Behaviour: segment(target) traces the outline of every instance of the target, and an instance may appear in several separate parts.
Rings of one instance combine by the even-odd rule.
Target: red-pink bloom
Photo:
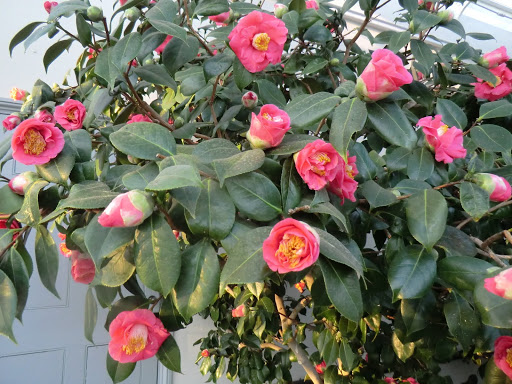
[[[71,255],[72,262],[71,271],[71,275],[74,281],[78,283],[87,284],[91,283],[94,279],[95,275],[95,265],[93,261],[90,257],[79,252],[74,251]]]
[[[56,107],[55,110],[55,119],[65,130],[69,131],[78,129],[82,128],[83,122],[85,118],[86,114],[86,110],[84,105],[80,102],[72,99],[67,99],[63,104]]]
[[[297,171],[309,188],[313,190],[319,190],[325,187],[329,182],[333,181],[337,174],[340,167],[344,165],[343,159],[331,144],[319,139],[309,143],[300,151],[294,154],[294,160]]]
[[[25,90],[19,89],[15,87],[13,87],[10,91],[10,98],[16,101],[24,101],[26,98],[27,94]]]
[[[136,114],[131,116],[130,120],[129,120],[125,123],[128,124],[140,122],[152,122],[152,120],[148,117],[145,115],[140,114]]]
[[[251,109],[255,107],[257,105],[258,101],[258,97],[256,93],[252,91],[247,91],[242,97],[242,102],[244,106],[245,107]]]
[[[21,120],[19,116],[15,115],[9,115],[9,116],[5,118],[2,122],[3,127],[7,130],[9,131],[12,130],[18,126],[21,122]]]
[[[210,351],[209,353],[208,349],[205,349],[201,351],[201,356],[204,357],[209,357],[210,355]]]
[[[217,26],[226,26],[228,21],[230,17],[230,11],[229,11],[216,15],[207,17],[212,21],[215,22]]]
[[[356,162],[356,156],[349,157],[347,152],[347,158],[348,162],[347,164],[343,158],[342,166],[339,167],[335,178],[328,184],[328,190],[340,197],[342,205],[344,203],[344,199],[347,198],[355,203],[356,200],[355,195],[356,189],[357,191],[358,182],[354,180],[355,176],[359,173],[357,169]]]
[[[315,369],[318,374],[323,374],[326,368],[326,362],[324,361],[322,361],[322,363],[315,365]]]
[[[473,176],[472,182],[474,182],[489,193],[491,201],[499,202],[507,200],[511,197],[512,193],[512,189],[510,185],[506,179],[502,177],[493,174],[485,173],[478,173]]]
[[[55,119],[53,115],[48,111],[44,109],[42,110],[37,110],[35,114],[34,113],[34,118],[42,122],[55,124]]]
[[[241,317],[245,316],[246,312],[245,306],[242,304],[237,307],[233,309],[232,310],[232,317],[235,318]]]
[[[503,63],[498,66],[494,68],[488,70],[496,76],[497,80],[495,85],[489,82],[485,82],[481,79],[477,78],[478,83],[472,83],[475,87],[475,97],[488,100],[493,101],[500,99],[508,95],[512,92],[512,71],[508,69],[505,63]]]
[[[442,115],[437,115],[433,118],[429,116],[423,118],[418,121],[417,125],[423,128],[426,140],[435,153],[435,158],[437,162],[451,163],[456,158],[464,158],[467,152],[463,145],[463,131],[454,126],[450,128],[442,122]]]
[[[318,259],[320,238],[316,231],[306,223],[291,218],[287,218],[277,223],[273,228],[269,236],[263,243],[263,258],[271,270],[280,273],[285,273],[293,271],[300,271],[312,265]]]
[[[7,215],[0,215],[0,229],[17,229],[21,228],[21,224],[16,220],[12,220],[9,227],[7,227],[7,224],[9,216]],[[15,240],[19,235],[18,231],[12,235],[12,240]]]
[[[18,126],[14,132],[11,143],[13,158],[23,164],[27,165],[40,164],[44,164],[57,156],[62,150],[64,146],[64,137],[61,131],[51,123],[43,123],[36,119],[32,118],[24,121]]]
[[[306,283],[303,281],[301,281],[297,283],[293,286],[301,293],[303,293],[306,287]]]
[[[501,46],[501,47],[494,50],[483,55],[483,57],[479,60],[479,64],[483,66],[488,68],[492,68],[497,66],[508,61],[509,59],[505,46]]]
[[[484,288],[490,292],[506,299],[512,300],[512,267],[501,272],[495,276],[491,278],[486,278],[484,281]]]
[[[281,57],[286,40],[288,31],[284,22],[272,15],[257,11],[253,11],[240,20],[238,24],[229,35],[230,46],[242,64],[248,71],[253,73],[261,71],[265,69],[269,63],[276,64],[281,63]]]
[[[425,3],[424,0],[418,0],[418,4],[420,7],[424,5],[422,4],[425,4],[425,7],[428,11],[434,11],[435,7],[433,2],[427,2]]]
[[[110,325],[109,330],[111,338],[109,345],[109,354],[113,359],[122,363],[128,363],[146,359],[153,357],[157,352],[160,347],[170,334],[164,327],[160,319],[155,316],[152,311],[145,309],[134,309],[136,310],[120,312]]]
[[[253,148],[258,148],[262,149],[276,147],[281,143],[285,134],[290,128],[290,119],[288,114],[274,105],[270,104],[267,104],[263,105],[258,115],[256,115],[253,111],[251,121],[250,128],[246,136],[249,142]]]
[[[119,0],[120,5],[122,6],[129,0]]]
[[[49,1],[45,1],[44,4],[44,8],[48,14],[50,13],[52,9],[58,5],[58,2],[52,1],[54,2]]]
[[[173,230],[173,233],[177,241],[178,239],[179,241],[180,235],[181,237],[181,232],[176,230]]]
[[[388,49],[378,49],[372,53],[372,58],[360,76],[357,80],[356,91],[361,97],[367,101],[376,101],[384,98],[400,88],[403,84],[410,84],[413,80],[412,76],[403,65],[402,61],[398,56]]]
[[[138,190],[132,190],[128,192],[118,195],[105,209],[98,219],[99,224],[105,227],[130,227],[139,225],[152,214],[154,205],[153,201],[149,194]]]
[[[391,377],[385,377],[384,380],[386,383],[391,384],[395,384],[395,379]]]
[[[410,377],[404,380],[401,380],[405,383],[407,383],[407,382],[411,384],[420,384],[416,381],[417,380],[411,377]]]
[[[510,379],[512,379],[512,336],[501,336],[496,339],[494,346],[495,347],[494,356],[494,361],[497,367],[501,369],[508,377]]]
[[[170,41],[173,37],[174,36],[168,35],[165,39],[155,50],[156,53],[160,55],[161,55],[166,46]]]
[[[15,193],[19,195],[24,195],[28,186],[33,182],[40,178],[35,172],[27,171],[17,175],[10,180],[8,184],[9,188]]]
[[[306,0],[306,8],[309,9],[313,9],[318,10],[319,8],[319,6],[316,0]]]

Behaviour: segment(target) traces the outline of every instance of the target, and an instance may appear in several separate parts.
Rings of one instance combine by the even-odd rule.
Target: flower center
[[[295,235],[291,235],[285,234],[283,238],[275,255],[279,259],[282,264],[288,265],[293,268],[299,263],[305,244],[304,239]]]
[[[449,128],[446,124],[442,126],[437,129],[437,132],[438,136],[442,136],[443,135],[447,132]]]
[[[264,119],[275,122],[282,122],[282,118],[279,116],[272,116],[268,113],[263,113],[262,116]]]
[[[498,86],[502,83],[502,79],[500,77],[496,76],[496,84],[492,84],[491,82],[486,82],[486,84],[493,88],[497,87]]]
[[[319,152],[314,154],[311,158],[319,165],[323,166],[331,161],[330,157],[325,153],[323,152]],[[321,176],[325,175],[326,171],[315,166],[312,166],[312,171],[317,174]]]
[[[68,119],[72,121],[76,121],[75,110],[75,108],[74,108],[70,110],[66,113]]]
[[[252,46],[256,49],[260,51],[266,51],[268,50],[268,46],[270,42],[270,38],[268,34],[266,33],[259,33],[254,36],[252,42]]]
[[[29,129],[26,133],[24,137],[24,142],[23,147],[26,154],[34,155],[38,155],[44,151],[46,147],[46,143],[43,136],[35,129]]]
[[[506,361],[508,365],[512,368],[512,348],[508,348],[510,349],[507,349]]]
[[[142,351],[146,348],[147,343],[148,331],[146,326],[141,324],[136,324],[138,325],[133,326],[130,332],[128,339],[128,343],[122,347],[123,351],[128,355],[130,355],[134,353],[138,353]]]
[[[354,179],[355,175],[355,173],[352,166],[350,165],[346,165],[345,172],[347,176],[353,179]]]

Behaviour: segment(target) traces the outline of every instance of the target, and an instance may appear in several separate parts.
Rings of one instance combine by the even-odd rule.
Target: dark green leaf
[[[488,69],[478,65],[474,64],[469,64],[465,67],[477,78],[481,78],[484,82],[488,82],[494,85],[495,85],[497,81],[497,77],[491,72]]]
[[[190,165],[175,165],[164,169],[146,186],[146,190],[155,191],[162,191],[175,189],[185,187],[202,187],[201,178],[197,169]]]
[[[330,93],[323,92],[319,92],[311,95],[302,95],[294,99],[286,105],[285,110],[288,114],[290,118],[292,127],[296,129],[304,129],[319,121],[331,112],[341,100],[341,98]]]
[[[92,147],[92,143],[91,138],[89,134],[86,130],[78,129],[80,130],[67,131],[64,136],[68,149],[74,154],[76,162],[86,162],[91,160]]]
[[[471,131],[471,138],[474,143],[485,150],[493,152],[509,152],[512,148],[512,134],[506,129],[500,126],[488,124],[485,124],[480,126],[474,127]]]
[[[154,162],[151,162],[141,167],[137,167],[136,171],[129,172],[123,175],[122,180],[123,183],[127,189],[131,190],[135,189],[144,190],[148,184],[156,178],[159,173],[158,165]]]
[[[98,313],[97,304],[91,286],[89,286],[86,294],[85,301],[85,307],[84,316],[85,314],[84,323],[84,334],[86,339],[92,343],[94,343],[93,339],[93,335],[94,331],[97,321],[97,317]]]
[[[44,164],[36,165],[37,171],[41,177],[50,182],[63,185],[67,183],[70,174],[74,166],[75,162],[75,156],[72,150],[69,145],[66,145],[63,150],[58,156],[48,162]]]
[[[275,148],[269,150],[267,153],[271,155],[287,155],[298,152],[302,149],[309,143],[318,139],[317,137],[309,135],[303,134],[290,134],[284,136],[283,140],[279,146]]]
[[[436,107],[436,113],[442,115],[442,121],[450,127],[455,126],[460,129],[464,129],[467,125],[467,116],[459,106],[450,100],[442,99],[438,99]]]
[[[76,22],[77,32],[79,39],[79,40],[83,47],[85,47],[92,43],[92,38],[91,29],[89,25],[82,14],[77,14],[76,17]]]
[[[411,180],[418,180],[422,181],[428,179],[432,174],[434,170],[434,159],[431,153],[428,148],[424,147],[415,149],[409,157],[407,168],[407,174]]]
[[[177,5],[171,0],[164,0],[159,2],[146,13],[145,16],[154,27],[159,31],[168,35],[171,35],[183,41],[185,41],[187,37],[186,30],[180,27],[174,23],[177,12]]]
[[[413,22],[414,28],[414,32],[418,32],[432,27],[438,24],[442,21],[441,17],[440,17],[433,13],[429,12],[425,10],[418,10],[414,15]]]
[[[25,193],[25,197],[23,203],[19,212],[17,213],[16,218],[19,221],[24,224],[30,225],[34,225],[38,224],[41,219],[41,215],[39,209],[39,204],[38,200],[41,189],[48,185],[48,182],[41,180],[37,180],[29,185],[29,186]]]
[[[194,12],[195,15],[208,16],[212,16],[229,11],[229,6],[227,0],[200,0]]]
[[[468,182],[464,182],[460,184],[460,199],[462,207],[470,216],[478,220],[487,212],[490,206],[489,203],[489,194],[484,190],[475,184]]]
[[[230,68],[233,63],[234,56],[226,53],[220,53],[204,61],[204,71],[207,79],[221,74],[225,72]]]
[[[141,308],[148,309],[148,300],[141,296],[128,296],[123,298],[122,298],[113,304],[107,316],[105,323],[105,328],[108,332],[109,327],[111,323],[121,312],[126,311],[130,311]]]
[[[129,280],[135,270],[133,251],[132,247],[128,245],[120,247],[108,255],[106,265],[103,263],[98,275],[103,286],[110,287],[119,287]]]
[[[36,41],[43,36],[56,30],[56,29],[55,25],[51,24],[46,24],[39,27],[32,32],[24,42],[25,53],[29,47]]]
[[[20,30],[16,34],[11,40],[9,44],[9,51],[11,58],[13,49],[31,35],[34,30],[40,25],[44,23],[42,22],[32,22],[27,25]]]
[[[407,331],[407,335],[411,335],[416,332],[420,331],[427,327],[430,315],[436,304],[436,300],[432,292],[428,291],[425,296],[419,299],[405,299],[400,302],[400,311],[405,327]]]
[[[479,116],[478,120],[488,119],[493,118],[506,117],[512,115],[512,104],[506,100],[500,100],[498,101],[490,102],[482,104],[480,108]]]
[[[326,231],[316,228],[315,229],[320,238],[320,253],[324,256],[331,260],[349,267],[355,271],[359,277],[363,275],[363,262],[360,255],[355,255],[342,243],[332,235]]]
[[[62,16],[66,17],[70,17],[72,15],[77,11],[82,11],[87,10],[88,6],[85,2],[78,0],[71,0],[67,1],[61,2],[56,6],[52,8],[50,14],[47,21],[52,21]]]
[[[509,315],[512,313],[512,300],[505,299],[490,292],[484,288],[484,282],[483,280],[476,284],[474,292],[474,300],[476,307],[480,313],[483,323],[496,328],[503,328],[508,329],[512,328],[512,316]]]
[[[223,184],[225,179],[253,171],[257,170],[262,166],[265,159],[265,153],[259,149],[255,149],[236,154],[227,158],[214,160],[212,164],[218,177],[221,187]]]
[[[262,102],[266,104],[273,104],[279,107],[279,108],[283,108],[286,104],[286,100],[281,90],[277,88],[276,84],[267,80],[263,79],[261,80],[257,80],[256,83],[258,87],[258,91],[257,93]]]
[[[366,103],[365,103],[357,98],[354,98],[344,102],[335,109],[329,135],[329,142],[337,149],[340,154],[345,155],[347,152],[352,135],[364,127],[367,117]]]
[[[6,274],[0,269],[0,334],[1,334],[7,337],[12,341],[16,343],[15,337],[13,333],[12,326],[16,315],[17,299],[15,287]]]
[[[304,40],[316,42],[325,45],[327,41],[332,40],[332,36],[328,28],[320,24],[316,24],[307,29],[304,35]]]
[[[169,87],[175,91],[176,91],[177,87],[176,83],[163,66],[158,64],[151,64],[138,67],[133,69],[134,73],[142,79],[149,82],[153,84],[162,85]]]
[[[476,258],[464,256],[454,256],[452,257],[448,257],[440,261],[438,265],[438,271],[439,277],[449,284],[461,290],[468,290],[473,291],[476,285],[486,277],[489,270],[495,266],[483,260]]]
[[[477,254],[477,250],[475,244],[467,234],[459,229],[447,225],[445,231],[442,237],[435,246],[443,248],[447,252],[447,256],[460,256],[471,257]]]
[[[6,183],[0,190],[0,214],[10,214],[15,212],[19,210],[24,202],[24,198],[23,197],[12,192],[12,191]]]
[[[59,254],[55,242],[47,229],[40,224],[37,228],[35,243],[35,255],[39,276],[41,281],[46,288],[58,298],[60,298],[55,286],[58,272],[59,262]]]
[[[463,25],[457,20],[453,19],[442,23],[440,26],[441,27],[445,28],[457,34],[462,38],[464,39],[466,36],[465,30]],[[452,12],[450,11],[449,11],[447,12]]]
[[[231,142],[227,140],[223,139],[213,139],[209,140],[206,140],[195,146],[192,155],[198,158],[200,162],[206,164],[210,164],[215,160],[220,159],[227,158],[240,153],[239,149]]]
[[[106,361],[107,371],[114,384],[120,383],[128,378],[135,369],[136,363],[121,363],[117,361],[112,359],[109,353],[107,353],[107,359]]]
[[[410,43],[411,46],[411,50],[413,54],[415,59],[422,65],[426,68],[430,70],[430,68],[434,65],[435,61],[435,56],[432,52],[431,47],[426,43],[420,40],[416,39],[412,39]]]
[[[372,209],[378,207],[391,205],[397,201],[396,195],[390,191],[382,187],[372,180],[368,180],[358,188],[363,196],[367,199]]]
[[[460,295],[453,291],[445,303],[443,309],[447,324],[450,332],[462,346],[464,353],[467,353],[470,348],[475,342],[476,337],[480,328],[480,323],[479,319],[467,301]]]
[[[64,39],[66,40],[61,40],[49,47],[45,53],[43,59],[43,64],[46,72],[47,72],[49,65],[59,57],[64,51],[69,49],[74,40],[72,39]]]
[[[111,191],[107,185],[103,183],[95,181],[88,181],[73,185],[67,198],[60,201],[59,208],[90,209],[97,209],[106,207],[118,194]]]
[[[239,59],[235,57],[233,64],[233,72],[236,85],[241,90],[248,86],[253,80],[253,76],[241,63]],[[241,4],[240,2],[236,4]]]
[[[350,345],[346,339],[343,339],[340,344],[339,353],[338,351],[339,357],[342,363],[343,370],[350,372],[358,366],[359,360],[359,354],[354,353]]]
[[[406,31],[400,32],[394,32],[390,40],[388,45],[388,49],[395,53],[399,51],[401,49],[408,44],[411,38],[411,34],[407,29]]]
[[[29,274],[25,263],[22,256],[15,248],[11,248],[5,255],[6,259],[4,263],[1,265],[2,269],[11,281],[16,291],[17,302],[16,309],[16,317],[22,322],[22,315],[27,301],[29,289]]]
[[[172,371],[176,372],[181,373],[181,362],[180,351],[178,346],[175,340],[171,334],[164,342],[161,346],[156,355],[159,361],[167,368]]]
[[[369,120],[379,135],[391,144],[396,145],[410,149],[413,149],[416,144],[417,138],[416,134],[410,123],[404,113],[396,103],[377,102],[377,103],[367,104],[368,116]]]
[[[162,61],[164,65],[170,73],[174,73],[185,64],[196,58],[199,48],[199,44],[198,39],[192,36],[188,36],[186,40],[174,39],[170,40],[162,53]]]
[[[301,189],[302,181],[295,168],[295,165],[292,157],[289,157],[283,164],[280,186],[281,186],[281,191],[282,205],[284,213],[287,214],[289,210],[297,207],[300,202],[301,198]]]

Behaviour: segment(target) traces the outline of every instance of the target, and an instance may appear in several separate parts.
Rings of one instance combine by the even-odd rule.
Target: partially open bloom
[[[274,105],[270,104],[266,104],[261,109],[257,116],[253,111],[252,115],[250,127],[246,137],[253,148],[258,148],[262,149],[276,147],[281,143],[285,134],[290,128],[290,119],[288,114]]]
[[[78,251],[69,249],[66,245],[66,235],[61,233],[58,233],[58,237],[63,241],[59,244],[59,249],[62,255],[68,258],[72,257],[75,254],[79,254],[80,252]]]
[[[357,191],[358,182],[354,180],[355,176],[359,173],[356,164],[356,156],[349,157],[347,152],[347,163],[343,158],[342,166],[339,167],[335,177],[329,184],[328,187],[329,191],[337,195],[341,200],[342,205],[343,204],[345,197],[354,202],[356,201],[355,195],[356,189]]]
[[[472,83],[475,87],[475,97],[492,101],[500,99],[508,95],[512,92],[512,71],[508,69],[504,62],[496,67],[488,70],[495,75],[497,79],[495,84],[490,83],[478,78],[477,79],[478,83]]]
[[[155,50],[156,53],[160,55],[161,55],[166,46],[170,41],[173,37],[174,36],[168,35],[165,39]]]
[[[131,118],[125,123],[128,124],[140,122],[152,122],[152,120],[148,117],[146,115],[138,114],[134,114],[136,115],[132,115]]]
[[[98,219],[99,224],[105,227],[130,227],[139,225],[147,218],[151,215],[153,211],[154,203],[150,195],[139,190],[131,190],[131,191],[118,195],[105,209]]]
[[[73,252],[71,255],[72,264],[71,269],[71,275],[74,281],[80,283],[85,284],[89,284],[94,280],[95,274],[95,265],[92,259],[87,255],[83,254],[79,252]]]
[[[316,0],[306,0],[306,8],[309,9],[313,9],[318,10],[319,8],[319,6]]]
[[[288,11],[289,10],[287,6],[285,4],[277,3],[275,4],[274,5],[274,14],[276,17],[281,19]]]
[[[153,357],[157,352],[160,347],[170,334],[164,327],[160,319],[155,316],[152,311],[145,309],[136,309],[132,311],[122,311],[110,324],[109,331],[111,338],[109,345],[109,354],[113,359],[122,363],[128,363],[146,359]]]
[[[496,339],[494,346],[495,347],[494,356],[494,361],[497,367],[501,369],[508,377],[508,378],[512,379],[512,336],[501,336]]]
[[[512,300],[512,267],[501,272],[495,276],[491,278],[485,278],[484,285],[485,289],[494,294],[502,297],[506,299]]]
[[[490,52],[484,54],[482,58],[479,60],[479,64],[487,68],[493,68],[499,65],[508,61],[509,59],[505,46],[501,46],[501,47],[494,50]]]
[[[25,100],[27,96],[27,92],[24,90],[19,89],[15,87],[13,87],[10,91],[10,98],[16,101],[23,101]]]
[[[58,2],[52,1],[45,1],[44,4],[44,8],[48,14],[51,12],[52,8],[56,7],[58,4]]]
[[[437,115],[433,118],[429,116],[423,118],[418,121],[417,125],[423,128],[426,140],[430,147],[435,153],[435,160],[439,162],[450,163],[456,158],[464,158],[466,155],[466,150],[463,146],[463,131],[454,126],[450,128],[442,122],[442,115]]]
[[[318,374],[323,374],[326,368],[326,362],[324,361],[322,361],[322,363],[315,365],[315,369]]]
[[[265,69],[269,63],[276,64],[281,63],[281,57],[286,40],[288,31],[284,22],[272,15],[257,11],[253,11],[241,19],[238,24],[229,35],[230,46],[242,64],[248,71],[253,73],[261,71]]]
[[[263,258],[271,270],[280,273],[285,273],[293,271],[300,271],[312,265],[318,259],[320,238],[316,231],[306,223],[291,218],[287,218],[277,223],[273,228],[269,236],[263,243]]]
[[[245,316],[245,314],[246,310],[244,305],[242,304],[236,307],[237,308],[232,309],[232,317],[236,318]]]
[[[17,175],[10,180],[8,184],[10,189],[15,193],[19,195],[24,195],[28,186],[33,182],[40,178],[35,172],[27,171]]]
[[[257,105],[258,101],[258,97],[256,93],[252,91],[247,91],[242,97],[242,102],[244,106],[245,107],[251,109],[255,107]]]
[[[7,130],[9,131],[12,130],[18,126],[21,122],[21,120],[19,116],[12,114],[5,118],[2,122],[3,127]]]
[[[64,138],[62,132],[51,123],[43,123],[36,119],[32,118],[24,121],[18,126],[14,132],[11,143],[13,158],[23,164],[27,165],[40,164],[44,164],[57,156],[62,150],[64,146]]]
[[[227,21],[229,20],[230,16],[230,11],[229,11],[216,15],[207,17],[212,21],[215,22],[217,26],[223,26],[227,25]]]
[[[507,200],[511,197],[512,191],[511,186],[505,178],[493,174],[485,173],[478,173],[473,176],[473,181],[478,185],[489,193],[491,201],[499,202]]]
[[[313,190],[319,190],[323,188],[330,182],[334,180],[339,170],[344,164],[343,159],[331,144],[319,139],[309,143],[300,151],[294,155],[294,160],[297,171],[309,188]]]
[[[67,99],[63,104],[56,107],[55,110],[55,119],[65,130],[69,131],[78,129],[82,128],[82,125],[86,115],[86,110],[84,105],[80,102],[72,99]]]
[[[209,357],[210,355],[210,351],[209,353],[208,349],[205,349],[201,351],[201,356],[204,357]]]
[[[453,20],[454,15],[452,11],[448,10],[442,10],[444,11],[439,11],[437,14],[437,16],[441,18],[441,20],[440,24],[444,24],[449,22]]]
[[[9,217],[9,215],[0,215],[0,229],[17,229],[21,228],[21,224],[16,220],[13,219],[10,224],[9,227],[7,225]],[[14,240],[20,235],[17,232],[13,234],[12,239],[13,240]]]
[[[376,101],[384,98],[400,88],[403,84],[410,84],[413,80],[412,76],[404,66],[401,59],[391,51],[387,49],[377,49],[372,54],[372,58],[360,76],[357,80],[356,91],[360,97],[367,101]]]
[[[35,114],[34,113],[34,118],[42,122],[55,124],[55,119],[53,115],[48,111],[44,109],[40,110],[37,110]]]

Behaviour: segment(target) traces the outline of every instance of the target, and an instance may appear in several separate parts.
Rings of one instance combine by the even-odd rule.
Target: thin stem
[[[272,349],[276,351],[281,351],[285,348],[283,348],[275,344],[271,343],[261,343],[260,346],[261,349],[266,349],[264,348],[271,349]]]
[[[491,258],[499,265],[502,267],[506,267],[507,265],[492,251],[489,247],[483,248],[483,242],[479,239],[472,236],[470,236],[470,239],[477,245],[481,248],[483,252],[479,252],[479,253]]]
[[[214,108],[214,102],[216,94],[217,85],[219,81],[220,77],[220,75],[218,75],[215,80],[215,82],[213,86],[212,93],[209,102],[210,107],[211,111],[212,118],[215,125],[216,127],[218,124],[218,122],[216,114]],[[219,137],[222,137],[222,133],[221,132]],[[218,131],[218,135],[219,133],[221,131]]]
[[[163,297],[161,294],[153,303],[149,309],[150,311],[154,311],[153,310],[160,301],[161,301]]]
[[[376,9],[375,7],[371,9],[369,13],[365,18],[358,31],[354,37],[346,44],[346,49],[342,64],[347,64],[351,49],[363,32],[368,24],[377,8]]]
[[[315,132],[315,136],[318,136],[320,132],[321,129],[326,122],[327,117],[324,117],[320,122]]]
[[[509,199],[489,209],[482,217],[487,215],[500,209],[504,207],[512,204],[512,200]],[[471,216],[461,222],[460,224],[455,228],[460,229],[470,222],[474,220]]]
[[[333,89],[336,89],[337,87],[337,85],[332,72],[330,68],[328,67],[327,66],[327,71],[328,73],[333,86]]]
[[[164,214],[165,217],[167,222],[171,229],[175,230],[176,228],[175,224],[174,224],[173,220],[167,210],[163,206],[159,205],[157,206],[160,212]]]
[[[105,30],[107,45],[108,46],[110,46],[110,39],[108,27],[106,18],[104,17],[102,20]]]
[[[484,249],[488,247],[493,243],[496,241],[501,239],[505,237],[505,233],[509,233],[510,232],[505,230],[496,233],[492,235],[485,240],[483,242],[481,246],[482,249]]]
[[[213,51],[209,48],[207,43],[195,30],[192,25],[188,9],[188,0],[183,0],[183,4],[185,11],[187,21],[187,25],[190,31],[198,40],[203,46],[210,56],[214,56],[214,55]]]

